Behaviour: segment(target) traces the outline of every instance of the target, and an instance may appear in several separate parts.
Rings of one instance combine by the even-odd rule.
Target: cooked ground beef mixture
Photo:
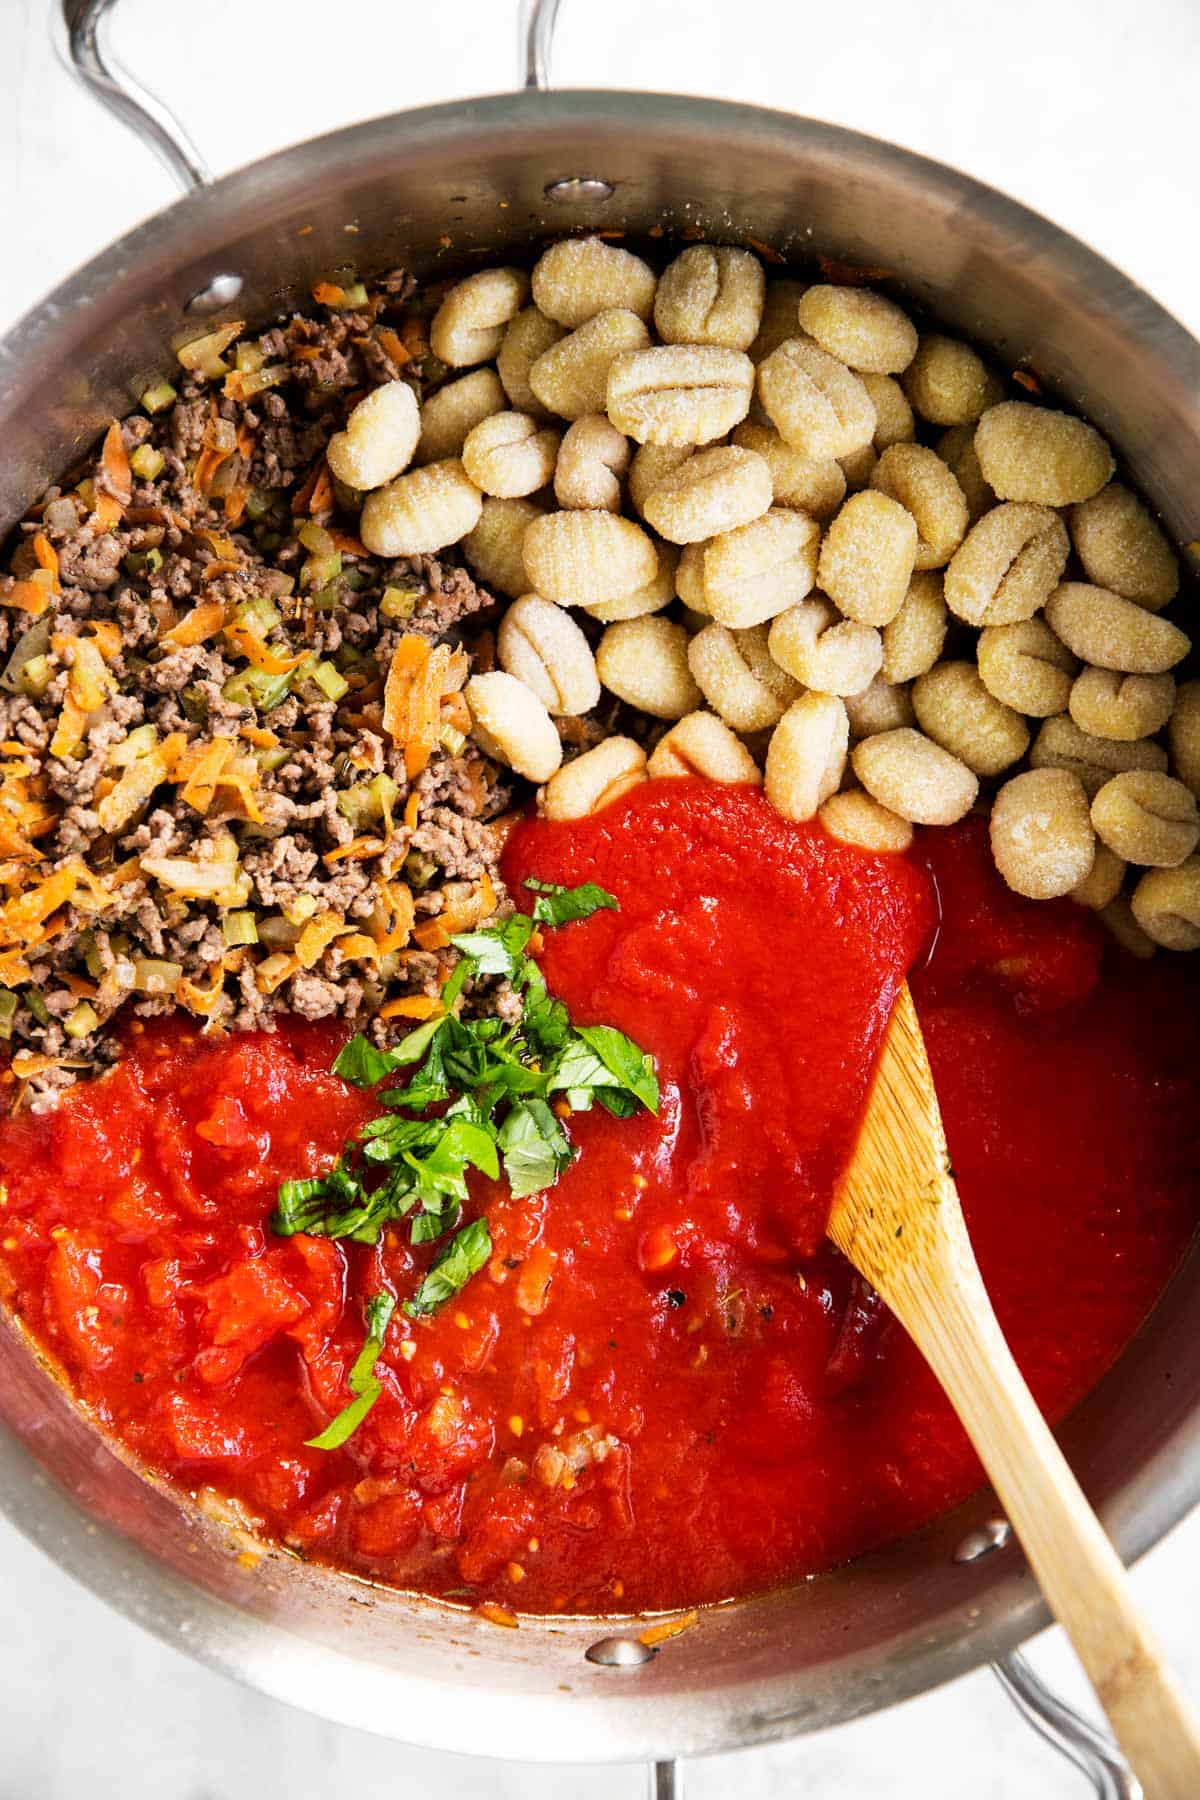
[[[470,720],[460,691],[470,669],[490,667],[493,597],[448,558],[374,558],[356,537],[357,496],[332,481],[323,450],[354,404],[375,385],[402,377],[421,393],[446,373],[427,347],[430,301],[400,272],[254,338],[234,326],[205,340],[203,362],[151,387],[84,464],[28,511],[0,581],[0,1018],[21,1103],[47,1105],[60,1088],[117,1056],[114,1022],[184,1007],[214,1029],[261,1027],[284,1008],[312,1019],[335,1013],[384,1040],[426,1014],[456,956],[448,941],[506,904],[497,864],[512,783],[467,740]]]

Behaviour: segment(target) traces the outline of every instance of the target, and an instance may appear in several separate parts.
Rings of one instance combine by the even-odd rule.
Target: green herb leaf
[[[618,910],[618,902],[614,896],[595,883],[586,883],[570,888],[554,883],[546,883],[528,877],[524,883],[525,887],[536,892],[539,897],[535,901],[530,914],[534,921],[557,927],[573,921],[585,919],[601,909]]]
[[[577,1027],[577,1035],[593,1051],[610,1073],[611,1079],[607,1085],[614,1086],[630,1094],[651,1112],[657,1114],[660,1096],[653,1058],[626,1035],[611,1025]]]
[[[560,1123],[543,1099],[530,1099],[515,1103],[507,1114],[499,1135],[505,1173],[513,1198],[520,1198],[552,1186],[573,1158],[574,1150]]]
[[[417,1318],[430,1315],[465,1286],[466,1282],[485,1265],[491,1253],[491,1240],[486,1218],[480,1217],[458,1231],[435,1259],[412,1300],[405,1303],[404,1310],[409,1317]]]
[[[452,936],[451,943],[461,954],[470,958],[477,974],[513,977],[516,972],[534,928],[534,921],[527,915],[515,913],[498,925],[473,932]]]
[[[390,1053],[392,1067],[397,1068],[419,1062],[431,1045],[447,1024],[447,1016],[441,1015],[430,1019],[403,1038]]]
[[[329,1450],[341,1447],[358,1428],[379,1398],[383,1386],[373,1373],[382,1350],[385,1335],[396,1305],[394,1296],[387,1292],[381,1292],[370,1299],[367,1306],[368,1335],[347,1377],[347,1385],[356,1397],[334,1417],[321,1433],[306,1442],[307,1447]]]
[[[380,1051],[362,1034],[358,1034],[347,1043],[334,1062],[331,1071],[357,1087],[373,1087],[397,1066],[392,1054]]]

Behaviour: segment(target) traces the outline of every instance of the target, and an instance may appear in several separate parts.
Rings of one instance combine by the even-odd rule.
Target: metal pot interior
[[[371,270],[402,264],[421,274],[466,270],[499,253],[525,259],[542,237],[582,227],[768,243],[799,262],[819,251],[893,274],[899,290],[1012,365],[1023,360],[1110,436],[1177,539],[1200,536],[1194,453],[1200,430],[1200,347],[1149,298],[1080,245],[1003,197],[936,165],[852,133],[779,114],[684,98],[583,93],[503,97],[395,116],[288,150],[177,204],[85,267],[0,344],[0,529],[130,403],[130,383],[165,366],[164,344],[197,322],[187,303],[221,274],[241,278],[239,297],[205,316],[263,321],[307,300],[311,281],[349,263]],[[267,1554],[251,1568],[237,1556],[246,1547],[139,1477],[110,1451],[9,1328],[0,1330],[0,1505],[32,1538],[100,1595],[181,1648],[278,1696],[340,1721],[434,1747],[561,1761],[705,1753],[830,1725],[911,1695],[1008,1650],[1046,1620],[1015,1548],[959,1564],[955,1549],[995,1511],[986,1493],[907,1540],[789,1590],[719,1608],[640,1667],[599,1668],[583,1654],[601,1636],[638,1628],[563,1619],[511,1629]],[[1200,1497],[1200,1344],[1191,1325],[1200,1273],[1195,1250],[1137,1340],[1062,1431],[1067,1452],[1127,1557],[1145,1550]]]

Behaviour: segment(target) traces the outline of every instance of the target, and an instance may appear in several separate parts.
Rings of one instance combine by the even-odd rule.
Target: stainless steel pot
[[[294,147],[213,183],[165,109],[109,72],[100,31],[114,0],[63,0],[73,61],[91,86],[162,153],[188,193],[65,281],[0,343],[0,530],[129,403],[131,381],[162,367],[164,344],[201,313],[261,321],[307,302],[312,281],[346,263],[438,273],[581,226],[763,240],[800,259],[819,249],[851,262],[886,266],[912,297],[1013,365],[1027,363],[1108,433],[1178,539],[1199,536],[1195,446],[1200,435],[1200,347],[1146,294],[1080,244],[1013,202],[946,168],[844,129],[754,108],[663,95],[544,91],[546,53],[557,0],[536,0],[524,22],[529,91],[394,115]],[[100,1595],[172,1643],[268,1692],[336,1720],[433,1747],[553,1760],[664,1759],[774,1740],[863,1715],[1007,1654],[1047,1621],[1039,1597],[984,1494],[900,1543],[789,1590],[719,1608],[651,1658],[625,1622],[560,1619],[504,1631],[476,1616],[314,1569],[280,1552],[244,1567],[227,1535],[139,1477],[89,1427],[9,1326],[0,1335],[0,1506],[38,1545]],[[1200,1499],[1200,1344],[1194,1328],[1200,1265],[1194,1252],[1134,1344],[1062,1430],[1064,1446],[1125,1556],[1138,1556]],[[1109,1795],[1135,1791],[1034,1688],[1015,1659],[1005,1675]]]

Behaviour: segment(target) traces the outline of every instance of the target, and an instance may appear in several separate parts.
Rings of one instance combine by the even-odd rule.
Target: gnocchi
[[[1000,499],[1056,507],[1089,500],[1107,483],[1115,468],[1110,449],[1098,431],[1073,416],[1020,401],[1006,401],[989,408],[980,419],[974,438],[982,475]]]
[[[684,250],[664,271],[659,281],[654,304],[654,324],[664,343],[710,344],[745,352],[754,342],[763,316],[765,281],[761,265],[751,253],[736,248],[695,245]]]
[[[1075,892],[1091,873],[1096,853],[1096,840],[1084,789],[1077,776],[1065,769],[1044,768],[1017,775],[1002,785],[992,804],[990,835],[994,860],[1007,884],[1017,892],[1033,899],[1047,899]]]
[[[664,734],[650,755],[646,770],[651,778],[699,776],[727,784],[761,784],[762,776],[750,752],[729,727],[713,713],[698,710],[683,717]]]
[[[801,696],[788,707],[771,735],[767,751],[764,778],[765,791],[773,806],[786,818],[800,820],[811,818],[840,785],[846,762],[848,743],[848,722],[843,702],[835,696],[810,693]]]
[[[910,512],[890,496],[867,489],[848,498],[827,529],[820,551],[816,573],[821,587],[847,617],[866,625],[884,626],[901,610],[916,563],[918,528]]]
[[[786,339],[759,365],[757,379],[758,395],[769,420],[788,444],[813,458],[841,458],[870,444],[876,425],[875,408],[865,387],[857,375],[813,341],[797,336]]]
[[[614,425],[638,442],[665,445],[703,445],[723,436],[747,415],[754,378],[754,367],[743,353],[715,345],[668,344],[651,348],[623,351],[613,359],[607,378],[607,411]]]
[[[695,543],[753,521],[768,511],[772,502],[772,480],[768,463],[753,451],[730,445],[702,450],[666,474],[645,496],[643,516],[665,539],[677,544]]]
[[[498,670],[472,676],[462,691],[472,720],[473,733],[484,752],[532,781],[543,784],[562,764],[562,744],[545,705],[531,689],[509,672]]]
[[[646,754],[639,744],[626,736],[611,736],[567,763],[548,779],[539,800],[539,809],[547,818],[560,821],[577,820],[599,811],[648,778]]]
[[[559,446],[554,471],[554,493],[560,507],[572,509],[599,509],[616,512],[620,510],[622,497],[622,479],[629,466],[631,454],[629,442],[602,414],[590,414],[576,420],[564,435]]]
[[[877,802],[913,824],[944,825],[955,823],[969,811],[978,793],[978,778],[966,764],[918,730],[906,727],[877,733],[858,742],[851,753],[851,765],[862,786]]]
[[[538,516],[530,522],[523,538],[524,565],[530,587],[539,594],[562,605],[585,605],[628,595],[645,586],[656,574],[658,561],[653,542],[639,526],[620,516],[601,510],[565,510]]]
[[[645,616],[608,625],[596,653],[596,669],[603,686],[622,700],[655,718],[675,720],[700,709],[703,697],[693,677],[688,662],[686,629],[658,616]]]
[[[534,692],[552,716],[576,716],[590,711],[599,702],[601,689],[594,656],[582,629],[565,610],[533,593],[519,598],[508,610],[497,632],[497,655],[501,668],[519,679]]]

